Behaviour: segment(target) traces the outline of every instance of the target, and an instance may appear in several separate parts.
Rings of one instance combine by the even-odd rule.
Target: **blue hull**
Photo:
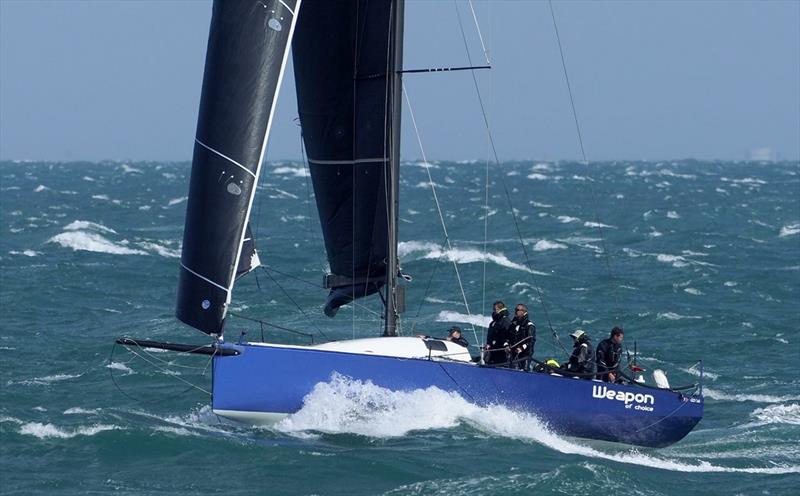
[[[397,391],[407,391],[434,386],[444,391],[453,392],[478,405],[500,404],[512,409],[533,413],[555,432],[565,435],[652,447],[666,447],[685,437],[701,419],[703,414],[703,396],[687,396],[666,390],[620,385],[505,369],[481,367],[467,363],[388,357],[301,348],[223,344],[240,351],[238,356],[214,356],[212,405],[214,410],[221,411],[291,414],[301,409],[304,397],[319,383],[329,381],[334,373]]]

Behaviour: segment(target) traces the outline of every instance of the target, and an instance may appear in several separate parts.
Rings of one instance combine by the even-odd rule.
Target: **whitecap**
[[[755,419],[757,424],[761,425],[768,424],[781,424],[800,425],[800,404],[794,403],[792,404],[776,404],[754,410],[750,415]]]
[[[706,294],[699,290],[694,288],[688,287],[689,288],[684,288],[684,292],[688,293],[689,294],[696,295],[700,296]]]
[[[32,191],[37,192],[48,191],[51,189],[41,184],[40,184]]]
[[[106,365],[106,368],[117,370],[124,372],[125,372],[125,375],[129,375],[134,374],[136,373],[125,364],[117,362],[111,362]]]
[[[42,254],[43,253],[32,250],[27,249],[21,252],[15,251],[14,250],[10,251],[9,252],[10,255],[20,255],[30,257],[35,257]]]
[[[184,197],[175,198],[168,201],[168,206],[173,206],[181,203],[189,199],[188,198],[187,196],[182,196]]]
[[[616,227],[606,224],[598,222],[587,221],[585,222],[584,223],[584,227],[597,228],[605,228],[616,229]]]
[[[309,177],[310,175],[309,171],[304,167],[294,167],[283,166],[277,167],[271,170],[272,174],[281,175],[285,175],[295,177]]]
[[[545,239],[543,239],[536,242],[533,248],[534,251],[543,251],[557,249],[566,249],[568,246],[557,242],[553,242]]]
[[[682,315],[672,312],[666,312],[662,313],[657,313],[657,319],[673,320],[696,319],[700,319],[704,318],[700,316]]]
[[[679,219],[680,217],[680,216],[677,212],[673,211],[668,211],[666,215],[667,218],[672,219]]]
[[[800,396],[780,396],[764,394],[754,394],[742,393],[732,394],[705,387],[703,391],[706,397],[716,400],[725,401],[748,402],[773,403],[783,403],[791,401],[800,401]]]
[[[96,415],[99,413],[99,409],[86,409],[79,407],[73,407],[68,409],[63,412],[64,415]]]
[[[121,166],[123,173],[142,173],[142,170],[130,166],[130,165],[126,164],[122,164]]]
[[[95,194],[97,195],[92,195],[91,199],[103,200],[107,201],[110,199],[108,195],[104,194]]]
[[[122,429],[123,428],[115,425],[98,424],[86,427],[82,427],[72,430],[62,429],[50,423],[45,424],[37,422],[30,422],[20,426],[19,433],[25,435],[30,435],[42,439],[52,438],[67,439],[79,436],[91,436],[105,431]]]
[[[121,255],[148,255],[145,251],[129,248],[119,245],[96,233],[78,231],[73,232],[65,232],[52,237],[47,241],[50,243],[56,243],[66,248],[70,248],[76,251],[85,251]]]
[[[558,220],[562,223],[569,223],[579,221],[581,220],[579,218],[563,215],[557,217]]]
[[[460,264],[465,264],[481,262],[485,261],[494,263],[498,265],[513,269],[541,275],[548,275],[548,274],[536,271],[533,271],[522,265],[511,261],[501,253],[485,253],[479,250],[470,248],[466,249],[454,248],[450,250],[443,249],[440,245],[430,242],[409,241],[405,242],[400,242],[398,246],[398,252],[401,258],[409,258],[416,254],[420,254],[422,259],[443,259]]]
[[[181,253],[180,249],[173,249],[151,242],[142,242],[137,244],[142,248],[149,251],[154,252],[161,256],[169,258],[180,258]]]
[[[437,322],[450,322],[467,323],[477,327],[487,328],[491,321],[491,317],[477,314],[470,315],[452,311],[440,311],[436,318]]]
[[[800,233],[800,223],[794,223],[783,226],[780,230],[779,237],[785,237],[793,235]]]
[[[64,227],[64,229],[69,231],[86,230],[95,230],[95,231],[113,234],[117,234],[116,231],[101,224],[96,223],[88,221],[76,220]]]

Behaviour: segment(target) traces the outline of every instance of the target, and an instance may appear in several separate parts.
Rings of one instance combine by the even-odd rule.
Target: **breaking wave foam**
[[[568,247],[562,243],[554,242],[544,239],[537,241],[533,247],[534,251],[543,251],[557,249],[565,249]]]
[[[436,319],[439,322],[451,322],[468,323],[480,327],[487,327],[491,321],[491,317],[477,314],[469,315],[451,311],[441,311],[438,315]]]
[[[122,429],[123,428],[115,425],[100,424],[69,430],[61,428],[49,423],[45,424],[37,422],[30,422],[20,426],[19,433],[25,435],[30,435],[42,439],[52,438],[67,439],[79,436],[91,436],[105,431]]]
[[[398,246],[398,252],[401,258],[406,257],[414,257],[424,259],[439,259],[444,258],[449,261],[461,264],[466,264],[487,261],[504,267],[540,275],[549,275],[545,273],[529,269],[523,265],[511,261],[503,253],[485,253],[479,250],[470,248],[466,249],[454,248],[451,250],[445,250],[441,246],[430,242],[408,241],[406,242],[400,242]]]
[[[50,238],[47,242],[56,243],[66,248],[70,248],[76,251],[85,251],[121,255],[148,255],[145,251],[130,248],[115,243],[99,234],[90,232],[80,231],[73,231],[69,232],[64,232]]]
[[[800,396],[781,396],[762,394],[731,394],[705,387],[703,391],[706,397],[716,400],[726,401],[749,402],[772,403],[781,403],[789,401],[800,401]]]
[[[619,452],[607,452],[566,439],[552,433],[537,417],[496,405],[481,407],[474,405],[455,393],[449,393],[434,387],[406,392],[391,391],[368,382],[355,381],[334,373],[330,382],[317,384],[305,399],[301,410],[276,423],[274,429],[294,435],[306,436],[310,433],[353,434],[377,438],[396,438],[414,431],[454,428],[462,423],[486,434],[533,442],[562,453],[678,472],[735,472],[771,474],[800,473],[800,466],[749,467],[745,468],[718,466],[703,460],[690,463],[643,454],[635,449],[629,449]]]
[[[781,404],[771,405],[764,408],[758,408],[751,413],[751,417],[756,418],[756,424],[762,425],[765,424],[781,424],[800,425],[800,404],[796,403],[787,405]]]

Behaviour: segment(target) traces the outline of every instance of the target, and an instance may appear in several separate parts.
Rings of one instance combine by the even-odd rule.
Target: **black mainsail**
[[[324,312],[332,317],[341,305],[377,292],[388,282],[387,313],[387,334],[393,334],[396,319],[394,282],[396,271],[396,233],[397,169],[399,153],[399,69],[402,63],[402,0],[305,0],[293,42],[293,56],[299,115],[331,273],[326,279],[326,287],[331,288]]]
[[[183,322],[209,334],[221,334],[235,278],[257,266],[258,260],[248,223],[273,113],[290,46],[300,0],[215,0],[213,7],[194,150],[177,297],[176,316]]]

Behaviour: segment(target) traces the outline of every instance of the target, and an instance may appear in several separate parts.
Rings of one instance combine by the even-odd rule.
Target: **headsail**
[[[300,120],[328,258],[332,274],[326,280],[330,291],[324,312],[332,317],[341,305],[379,291],[386,281],[389,246],[389,204],[392,200],[392,180],[391,173],[394,75],[396,59],[394,48],[396,23],[392,16],[399,11],[396,0],[352,0],[346,1],[306,0],[293,42],[293,59]]]
[[[235,278],[253,268],[253,245],[244,243],[250,229],[246,229],[280,84],[288,54],[300,0],[247,0],[235,1],[215,0],[213,8],[194,151],[177,298],[176,316],[182,321],[206,333],[221,333]],[[251,259],[243,263],[241,257]]]

